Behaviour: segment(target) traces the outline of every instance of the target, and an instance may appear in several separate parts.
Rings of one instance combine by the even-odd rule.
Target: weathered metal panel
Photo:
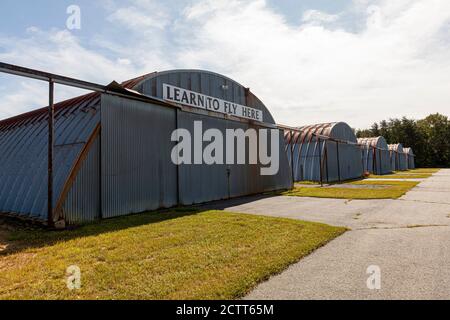
[[[102,95],[102,131],[101,135],[102,157],[102,217],[107,218],[177,205],[177,184],[176,167],[171,160],[171,151],[174,145],[171,141],[171,135],[175,127],[175,109],[158,105],[107,95]]]
[[[287,158],[285,153],[282,132],[279,132],[279,145],[280,166],[278,174],[271,176],[262,176],[260,170],[262,166],[259,164],[217,164],[209,165],[205,164],[189,165],[182,164],[179,169],[180,199],[181,204],[187,205],[254,194],[269,191],[283,189],[287,189],[292,187],[292,180]],[[258,134],[260,129],[267,129],[261,127],[228,120],[221,119],[185,112],[180,111],[178,115],[178,124],[179,128],[187,129],[193,136],[194,126],[194,121],[201,121],[203,131],[213,128],[219,130],[225,138],[227,129],[241,129],[245,131],[249,129],[254,129]],[[246,159],[248,159],[249,153],[249,142],[246,140]],[[223,154],[225,160],[227,155],[225,145],[224,146]],[[235,143],[235,156],[237,147]],[[192,155],[195,150],[191,149]],[[203,146],[208,145],[207,141]],[[269,148],[271,148],[270,141],[269,142]]]
[[[202,119],[205,125],[225,130],[229,128],[240,128],[244,130],[258,126],[247,121],[234,121],[195,112],[177,111],[173,108],[104,94],[101,98],[102,112],[102,137],[92,145],[87,157],[83,161],[72,186],[63,202],[62,211],[68,223],[91,221],[100,217],[110,217],[176,205],[179,198],[181,203],[195,203],[280,189],[291,188],[292,178],[281,134],[280,137],[280,166],[278,174],[273,176],[260,176],[260,165],[202,165],[176,168],[169,157],[174,144],[170,140],[170,135],[176,127],[176,113],[180,117],[179,124],[192,125],[194,120]],[[45,108],[0,122],[0,211],[14,213],[47,221],[47,114]],[[55,126],[56,145],[55,150],[54,195],[53,204],[58,201],[79,156],[100,120],[100,95],[95,93],[68,100],[56,105]],[[123,85],[154,97],[162,98],[162,84],[167,83],[258,109],[263,111],[265,124],[275,124],[273,118],[262,102],[247,89],[229,78],[210,72],[194,70],[177,70],[160,73],[155,73],[127,81]]]
[[[87,156],[83,162],[80,169],[66,198],[63,205],[62,213],[66,223],[71,224],[90,222],[100,219],[100,139],[98,136],[92,144]]]
[[[388,146],[390,151],[390,159],[392,171],[402,171],[407,170],[408,165],[407,164],[406,158],[404,155],[403,147],[402,144],[393,144]]]
[[[385,139],[381,136],[377,137],[369,138],[364,138],[358,139],[358,142],[362,147],[364,171],[380,175],[387,174],[391,172],[390,156],[389,148],[387,144]]]
[[[347,180],[361,177],[363,170],[360,147],[356,143],[356,137],[350,127],[344,123],[328,123],[310,126],[298,127],[299,133],[295,134],[290,137],[291,133],[287,129],[285,135],[286,146],[285,151],[288,159],[288,163],[293,165],[294,177],[296,181],[306,180],[309,181],[315,181],[332,182],[340,180]]]
[[[207,95],[262,110],[264,114],[264,122],[272,124],[275,124],[275,121],[267,108],[254,94],[249,91],[247,93],[244,87],[238,83],[222,75],[211,72],[196,70],[172,70],[153,74],[146,78],[140,83],[136,85],[134,89],[144,94],[163,99],[163,83],[180,87]]]
[[[47,153],[48,137],[47,114],[42,108],[29,114],[0,122],[0,212],[11,213],[44,221],[47,221]],[[60,195],[65,182],[75,161],[96,124],[100,121],[99,112],[99,97],[92,94],[56,104],[55,125],[54,184],[54,196],[53,200],[55,204]]]
[[[403,149],[406,159],[407,169],[415,169],[415,156],[413,151],[412,148],[405,148]]]
[[[222,199],[226,199],[230,197],[229,179],[228,173],[229,167],[225,164],[207,165],[183,164],[179,166],[179,180],[180,204],[187,205]],[[178,128],[187,129],[191,134],[194,139],[194,121],[202,121],[204,131],[214,127],[224,133],[227,127],[227,122],[220,119],[179,111],[178,118]],[[193,145],[191,152],[194,155]]]

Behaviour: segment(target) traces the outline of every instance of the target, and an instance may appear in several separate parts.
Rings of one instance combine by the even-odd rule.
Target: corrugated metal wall
[[[47,164],[48,136],[47,113],[44,111],[25,117],[21,120],[13,121],[11,125],[5,120],[0,127],[0,212],[13,213],[24,217],[47,221]],[[70,172],[73,164],[80,153],[93,130],[100,120],[99,109],[99,96],[92,94],[67,101],[63,104],[56,104],[55,125],[54,196],[53,201],[55,205]]]
[[[288,163],[293,165],[294,177],[296,181],[320,181],[321,177],[320,171],[322,162],[322,181],[327,182],[332,182],[357,178],[362,176],[363,171],[360,147],[356,143],[356,137],[351,129],[347,124],[340,122],[301,127],[297,129],[300,130],[290,137],[291,133],[289,130],[285,130],[286,151]]]
[[[359,146],[355,145],[345,144],[329,141],[327,144],[326,158],[328,171],[328,178],[331,183],[340,180],[350,180],[362,177],[363,171],[361,157],[361,152]]]
[[[281,160],[279,174],[272,176],[260,176],[261,165],[229,165],[223,164],[205,165],[180,165],[177,174],[177,168],[171,161],[171,153],[175,143],[171,142],[171,135],[176,126],[176,111],[178,120],[178,128],[188,130],[194,138],[194,121],[202,121],[203,132],[210,128],[219,129],[225,137],[225,129],[249,129],[249,124],[186,112],[172,108],[112,96],[104,95],[102,101],[102,214],[105,218],[157,209],[177,205],[179,197],[179,204],[187,205],[287,188],[293,185],[286,157],[281,132],[279,143],[280,148],[279,152]]]
[[[62,213],[66,223],[73,224],[94,221],[100,219],[100,137],[97,137],[91,147],[86,158],[83,163],[64,202]]]
[[[175,109],[149,103],[107,95],[102,95],[102,130],[101,134],[102,164],[102,217],[108,218],[126,214],[143,212],[160,208],[173,206],[177,204],[177,182],[176,167],[171,160],[171,150],[175,144],[171,142],[171,135],[176,126],[175,115]]]
[[[378,151],[377,151],[379,155],[378,158],[380,158],[378,171],[376,171],[376,174],[382,175],[391,173],[390,160],[390,155],[389,150],[385,149],[378,149]]]
[[[408,166],[406,158],[404,155],[403,147],[402,144],[392,144],[394,145],[389,145],[390,153],[390,159],[391,167],[392,171],[404,171],[408,169]]]
[[[55,205],[66,186],[69,176],[97,125],[101,122],[101,135],[90,147],[61,206],[63,215],[68,223],[76,223],[157,209],[182,204],[198,203],[292,187],[292,178],[284,148],[283,137],[280,133],[279,148],[280,161],[278,174],[271,176],[260,176],[260,165],[198,165],[176,167],[171,160],[171,152],[175,143],[170,141],[171,135],[177,126],[191,128],[194,121],[201,120],[206,128],[213,127],[222,130],[239,128],[246,130],[251,127],[259,130],[259,124],[238,120],[227,120],[226,116],[188,108],[183,111],[167,106],[108,95],[100,95],[96,93],[64,101],[57,109],[55,127],[56,136],[54,197],[53,201]],[[46,220],[47,210],[47,114],[44,108],[29,115],[0,123],[0,211]],[[162,98],[162,84],[166,83],[258,109],[263,111],[265,124],[275,128],[273,117],[261,101],[247,89],[231,79],[211,72],[184,70],[157,73],[131,80],[124,85],[139,91],[144,94]]]
[[[404,148],[403,150],[405,154],[407,166],[407,169],[415,169],[415,156],[413,152],[412,148]]]
[[[384,138],[380,136],[381,137],[368,138],[364,138],[358,139],[358,143],[361,144],[364,170],[366,172],[373,173],[379,175],[387,174],[391,172],[390,155],[389,148]]]
[[[280,166],[278,174],[271,176],[262,176],[260,173],[261,165],[241,165],[237,164],[231,165],[224,164],[204,165],[181,165],[179,173],[180,193],[180,203],[186,205],[253,194],[269,191],[290,188],[292,185],[292,179],[285,152],[282,132],[279,133],[279,144]],[[178,115],[179,128],[184,128],[193,133],[194,121],[202,121],[203,125],[203,131],[212,128],[219,129],[225,138],[226,129],[241,129],[245,131],[250,128],[256,129],[257,133],[260,127],[254,125],[250,127],[248,124],[231,121],[185,112],[180,111]],[[247,141],[246,152],[246,159],[248,159],[248,154],[249,146]],[[224,157],[226,157],[226,149],[223,150]],[[235,156],[237,147],[235,146]],[[203,144],[205,147],[208,143]]]

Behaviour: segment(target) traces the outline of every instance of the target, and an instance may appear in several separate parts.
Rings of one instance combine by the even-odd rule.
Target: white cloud
[[[1,60],[103,83],[113,80],[121,80],[145,73],[174,67],[208,69],[228,75],[247,86],[265,102],[279,123],[294,125],[343,120],[355,127],[365,127],[378,120],[398,116],[421,117],[433,112],[449,113],[450,90],[450,2],[446,0],[354,0],[354,6],[343,12],[332,15],[312,9],[304,13],[302,23],[296,26],[287,23],[283,16],[274,12],[263,0],[242,1],[236,0],[198,1],[187,6],[164,4],[149,0],[131,0],[125,3],[118,3],[109,17],[115,28],[125,28],[126,37],[120,38],[104,32],[92,36],[89,47],[69,32],[57,30],[45,32],[33,27],[24,39],[0,39],[0,47],[7,48],[0,55]],[[349,17],[363,21],[360,28],[351,31],[346,27]],[[10,104],[28,103],[17,98],[17,92],[11,92]]]
[[[279,122],[294,125],[328,121],[344,120],[357,127],[368,126],[371,122],[385,118],[401,116],[420,117],[430,112],[449,112],[450,51],[447,38],[442,35],[442,29],[448,29],[450,18],[450,2],[443,0],[426,1],[419,1],[384,1],[373,2],[365,8],[366,27],[357,33],[318,25],[304,24],[297,27],[288,26],[280,16],[271,11],[263,1],[235,2],[229,6],[209,1],[194,6],[186,12],[186,17],[197,27],[190,32],[202,41],[198,44],[185,49],[180,55],[189,64],[201,66],[207,61],[210,68],[229,74],[246,85],[250,86],[270,108]],[[205,20],[208,15],[215,18]]]
[[[338,18],[339,20],[339,15],[333,14],[329,14],[316,10],[308,10],[303,14],[302,21],[304,22],[315,23],[313,22],[320,23],[328,23],[335,22]]]
[[[164,29],[169,22],[167,17],[164,12],[160,11],[155,14],[155,13],[151,16],[144,11],[144,12],[138,8],[134,7],[129,7],[125,8],[120,8],[108,17],[109,21],[121,23],[123,25],[133,30],[137,30],[146,31],[147,28],[151,28]]]
[[[114,60],[106,58],[100,54],[85,48],[79,42],[69,31],[54,30],[46,32],[34,27],[28,30],[28,38],[20,39],[14,37],[6,38],[0,38],[0,46],[6,49],[0,56],[0,61],[16,64],[30,68],[48,71],[54,73],[108,85],[113,79],[119,81],[133,77],[137,71],[127,64],[125,59]],[[47,105],[48,101],[48,92],[47,85],[43,82],[16,77],[2,75],[0,80],[8,84],[0,90],[2,101],[0,108],[0,118],[4,118]],[[85,92],[58,85],[55,95],[57,101],[69,98]]]

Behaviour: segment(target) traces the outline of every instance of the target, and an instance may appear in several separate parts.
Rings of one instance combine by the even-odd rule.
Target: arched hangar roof
[[[397,143],[399,144],[392,144],[388,145],[390,151],[393,151],[399,153],[403,153],[404,151],[403,152],[403,147],[401,143]]]
[[[315,125],[302,126],[295,129],[297,129],[291,137],[291,130],[287,129],[285,131],[285,139],[287,143],[291,143],[291,139],[293,138],[294,143],[302,143],[310,140],[315,136],[319,136],[336,140],[349,142],[357,144],[357,139],[351,127],[347,123],[343,122],[331,122],[333,123],[313,124]]]
[[[0,121],[0,212],[15,213],[40,220],[46,220],[47,194],[46,178],[47,174],[47,149],[48,133],[47,129],[48,109],[46,107]],[[100,123],[101,93],[94,92],[60,102],[55,104],[55,148],[54,171],[54,197],[55,209],[64,199],[64,194],[83,161],[83,155],[88,153],[93,142],[99,134]],[[248,89],[227,77],[212,72],[199,70],[174,70],[170,71],[150,73],[124,82],[120,85],[113,83],[117,90],[123,89],[122,94],[128,94],[132,97],[137,95],[171,107],[162,100],[162,83],[170,84],[225,100],[255,108],[263,111],[265,123],[275,124],[272,115],[262,102]]]
[[[121,85],[124,89],[132,90],[147,96],[163,99],[162,88],[162,83],[167,83],[187,89],[250,107],[264,111],[264,122],[272,124],[275,124],[273,117],[262,101],[247,88],[237,82],[223,75],[209,71],[189,69],[181,69],[150,73],[122,82]],[[88,107],[94,101],[100,97],[100,93],[94,92],[66,100],[55,104],[55,118]],[[7,130],[30,122],[46,120],[48,113],[48,106],[15,116],[0,121],[0,130]]]
[[[388,145],[384,137],[380,136],[379,137],[361,138],[357,139],[359,144],[368,146],[378,148],[378,149],[389,150]]]
[[[403,148],[403,152],[406,154],[413,156],[414,156],[414,153],[412,148],[408,147],[409,148]]]
[[[143,78],[132,81],[133,89],[145,95],[163,99],[163,83],[179,87],[206,95],[211,96],[238,104],[254,108],[263,111],[265,123],[275,124],[274,119],[268,109],[257,96],[252,93],[249,88],[246,87],[226,76],[210,71],[187,69],[182,69],[178,70],[172,70],[161,72],[156,72],[149,74]]]

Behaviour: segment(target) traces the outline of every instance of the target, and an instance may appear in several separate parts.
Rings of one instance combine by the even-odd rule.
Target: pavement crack
[[[367,230],[395,230],[408,229],[421,228],[440,227],[450,227],[450,225],[437,224],[433,224],[425,225],[427,224],[422,225],[418,224],[419,225],[411,225],[395,227],[375,227],[377,226],[372,227],[362,228],[352,229],[353,231],[357,231],[362,230],[360,231]]]

